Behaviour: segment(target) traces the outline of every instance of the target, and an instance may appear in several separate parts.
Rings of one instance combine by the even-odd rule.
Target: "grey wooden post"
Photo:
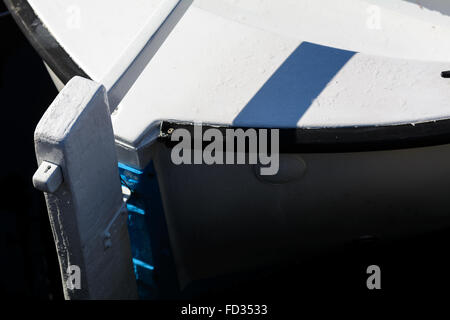
[[[126,222],[126,208],[123,202],[115,149],[114,138],[106,92],[102,85],[80,77],[74,77],[62,90],[40,120],[35,132],[35,147],[39,168],[33,178],[33,185],[44,192],[62,275],[65,299],[118,299],[137,298],[136,282],[134,277],[130,245]]]

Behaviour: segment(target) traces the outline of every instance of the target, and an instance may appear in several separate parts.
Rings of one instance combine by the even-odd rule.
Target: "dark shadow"
[[[233,125],[247,127],[260,127],[265,125],[269,122],[274,127],[283,128],[296,126],[298,120],[302,117],[313,101],[346,63],[352,58],[355,52],[348,51],[306,42],[303,42],[284,62],[255,95],[233,121]]]
[[[416,4],[422,8],[426,8],[430,10],[437,11],[443,14],[443,15],[447,15],[450,16],[450,2],[447,0],[403,0],[405,1]]]
[[[31,179],[37,167],[34,149],[34,130],[40,118],[56,96],[57,92],[40,58],[30,45],[15,23],[11,15],[0,17],[0,27],[3,47],[0,51],[0,105],[2,112],[0,123],[0,134],[2,138],[2,155],[0,162],[2,168],[0,192],[1,202],[0,215],[1,219],[0,230],[0,297],[10,299],[63,299],[63,295],[58,260],[51,230],[43,193],[33,188]],[[0,0],[0,12],[6,9]]]

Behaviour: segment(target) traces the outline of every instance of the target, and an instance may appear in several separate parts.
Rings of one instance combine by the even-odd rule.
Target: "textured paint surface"
[[[325,0],[278,1],[260,0],[196,0],[140,75],[112,116],[116,140],[123,150],[138,150],[151,142],[162,119],[215,124],[249,126],[311,128],[353,126],[373,126],[423,122],[449,117],[450,83],[440,77],[440,71],[450,69],[448,54],[450,50],[450,18],[447,14],[450,4],[435,0],[421,1],[421,5],[404,0],[347,0],[343,1]],[[76,31],[67,29],[63,18],[55,14],[68,7],[71,1],[34,1],[32,5],[51,31],[81,66],[96,79],[96,75],[104,75],[127,46],[157,6],[156,0],[140,6],[141,2],[108,1],[108,5],[101,1],[95,3],[81,1],[79,5],[84,15],[99,27],[87,24],[85,29]],[[332,54],[343,51],[355,53],[343,60]],[[307,49],[312,42],[317,50]]]
[[[35,130],[35,145],[38,164],[46,161],[56,164],[61,168],[64,180],[61,186],[53,193],[45,193],[50,220],[60,264],[65,297],[69,299],[103,299],[132,298],[136,297],[136,289],[132,269],[130,247],[123,205],[121,189],[117,166],[113,135],[105,89],[97,83],[76,76],[67,84],[44,114]],[[73,264],[81,269],[81,289],[72,290],[66,285],[67,275],[66,270]]]
[[[221,17],[193,6],[184,16],[113,115],[113,125],[117,141],[131,148],[138,148],[147,142],[146,138],[162,119],[230,125],[277,127],[328,127],[382,125],[425,121],[449,117],[450,83],[439,76],[441,71],[450,68],[450,62],[442,62],[402,59],[403,52],[397,52],[386,55],[374,55],[378,52],[349,54],[343,61],[338,53],[342,50],[325,46],[308,44],[307,42]],[[432,58],[429,53],[442,48],[435,47],[422,57]],[[314,90],[310,90],[312,86],[311,81],[317,83]],[[357,51],[357,46],[350,46]]]
[[[56,1],[52,0],[29,0],[30,4],[56,39],[69,54],[92,79],[98,81],[107,74],[121,54],[136,36],[157,7],[164,0],[142,0],[122,1],[100,0],[79,0],[75,1],[69,0]]]

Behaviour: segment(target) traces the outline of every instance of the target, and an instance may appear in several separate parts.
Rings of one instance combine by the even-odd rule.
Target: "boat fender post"
[[[34,138],[38,169],[33,178],[33,184],[44,193],[61,271],[65,299],[137,299],[136,280],[134,274],[127,222],[119,174],[117,169],[118,163],[107,95],[103,85],[81,77],[74,77],[67,83],[41,118],[36,128]]]

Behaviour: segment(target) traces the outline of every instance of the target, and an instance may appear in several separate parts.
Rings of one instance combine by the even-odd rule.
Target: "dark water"
[[[57,93],[39,57],[28,43],[10,16],[2,16],[0,20],[0,105],[2,113],[0,120],[1,154],[0,227],[0,291],[2,296],[17,298],[33,297],[41,299],[62,298],[58,266],[43,195],[32,188],[31,178],[37,166],[34,155],[33,136],[34,129],[41,116]],[[0,12],[7,11],[0,0]]]

